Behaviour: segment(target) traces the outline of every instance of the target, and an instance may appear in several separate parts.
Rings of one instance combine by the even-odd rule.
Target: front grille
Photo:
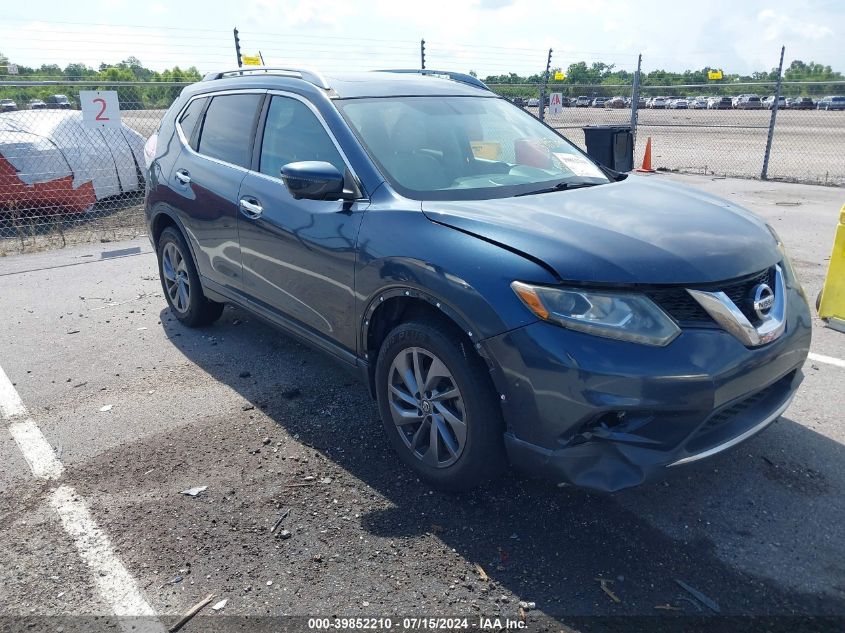
[[[685,289],[688,287],[694,289],[712,292],[722,291],[728,296],[752,324],[757,324],[759,320],[754,312],[752,302],[752,291],[758,284],[767,283],[774,291],[774,268],[769,268],[761,272],[731,281],[720,283],[680,287],[669,287],[653,289],[646,291],[649,297],[671,316],[683,326],[702,326],[715,325],[712,318]]]

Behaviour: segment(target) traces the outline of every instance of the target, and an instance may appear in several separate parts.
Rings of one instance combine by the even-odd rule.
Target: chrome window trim
[[[691,289],[686,290],[718,324],[748,347],[757,347],[775,340],[781,336],[785,330],[786,324],[786,288],[783,272],[780,265],[775,265],[775,300],[770,313],[764,318],[760,326],[755,327],[724,292],[709,292]]]
[[[296,99],[308,107],[315,116],[334,145],[351,175],[357,187],[362,194],[360,198],[354,198],[355,203],[369,201],[369,197],[365,193],[360,179],[352,166],[347,156],[328,126],[324,118],[311,101],[295,93],[279,90],[257,89],[230,89],[228,90],[203,92],[191,97],[179,111],[175,118],[175,127],[182,147],[192,155],[251,174],[280,183],[284,186],[284,182],[280,177],[276,177],[215,158],[194,150],[185,136],[180,124],[179,120],[192,101],[201,98],[209,98],[234,94],[261,94],[285,97]],[[263,130],[260,136],[263,143]],[[260,130],[256,129],[256,138]]]
[[[206,92],[195,95],[190,98],[176,116],[175,125],[177,133],[183,148],[193,155],[216,163],[225,166],[231,167],[246,173],[252,171],[248,168],[204,154],[193,149],[186,138],[180,124],[179,120],[184,112],[192,101],[201,98],[212,98],[218,96],[222,96],[236,94],[256,94],[263,95],[269,92],[265,89],[241,89],[237,90],[228,90],[212,92]]]

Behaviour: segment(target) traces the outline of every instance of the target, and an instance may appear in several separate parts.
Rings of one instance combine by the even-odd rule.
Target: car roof
[[[186,90],[191,93],[250,88],[281,89],[295,87],[326,92],[329,96],[340,99],[397,96],[462,96],[499,97],[485,87],[478,87],[466,82],[473,81],[480,86],[485,86],[479,80],[457,73],[450,73],[453,77],[449,77],[445,70],[442,74],[435,71],[374,71],[322,74],[312,71],[290,69],[246,68],[242,70],[225,71],[220,73],[211,73],[202,81],[191,85]]]

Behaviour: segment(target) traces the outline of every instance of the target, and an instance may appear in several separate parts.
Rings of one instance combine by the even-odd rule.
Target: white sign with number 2
[[[91,127],[120,127],[121,123],[118,95],[116,91],[80,91],[79,95],[84,125]]]

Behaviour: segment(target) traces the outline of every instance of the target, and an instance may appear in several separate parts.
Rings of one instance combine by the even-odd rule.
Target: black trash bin
[[[605,166],[618,172],[627,172],[633,170],[633,138],[630,126],[598,125],[591,125],[583,128],[588,155],[596,161]]]

